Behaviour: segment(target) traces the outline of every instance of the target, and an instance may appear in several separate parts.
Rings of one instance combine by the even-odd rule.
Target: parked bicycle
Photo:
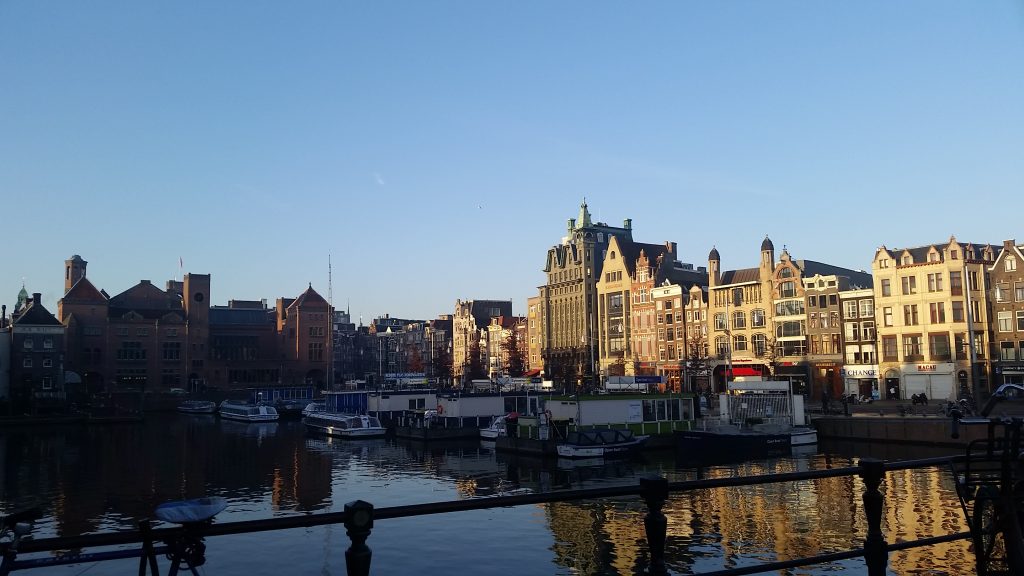
[[[1021,449],[1021,433],[1024,428],[1024,417],[988,417],[994,407],[1008,396],[1009,390],[1024,388],[1014,385],[1002,385],[982,409],[978,418],[965,418],[959,404],[950,411],[953,422],[953,438],[959,437],[959,425],[987,426],[985,437],[968,442],[965,458],[952,464],[957,492],[969,521],[976,559],[977,573],[981,576],[1012,574],[1024,574],[1024,460]]]

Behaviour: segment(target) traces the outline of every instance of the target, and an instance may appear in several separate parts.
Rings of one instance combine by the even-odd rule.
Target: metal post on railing
[[[861,458],[860,463],[860,475],[865,484],[863,499],[868,528],[864,546],[864,554],[869,576],[884,576],[886,572],[888,545],[882,532],[881,525],[883,506],[883,497],[879,489],[885,473],[883,461],[871,458]]]
[[[667,535],[667,517],[663,514],[662,509],[668,498],[669,492],[667,479],[658,475],[640,478],[640,493],[646,504],[648,511],[644,518],[644,522],[650,557],[647,573],[653,575],[663,575],[668,573],[665,563],[665,551]]]
[[[369,576],[372,553],[371,549],[365,544],[373,526],[374,508],[372,504],[361,500],[357,500],[344,505],[345,519],[344,523],[352,543],[345,553],[347,576]]]
[[[158,576],[159,574],[152,535],[151,534],[152,528],[150,519],[143,519],[139,521],[139,528],[143,538],[143,554],[140,558],[139,572],[139,576],[145,576],[147,573],[147,566],[154,576]]]

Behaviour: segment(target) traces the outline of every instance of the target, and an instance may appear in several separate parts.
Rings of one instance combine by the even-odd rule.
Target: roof
[[[288,308],[308,306],[328,306],[327,301],[313,289],[310,282],[309,287],[295,300],[288,305]]]
[[[709,253],[708,260],[711,261],[720,261],[720,254],[716,247],[713,246],[713,247]]]
[[[272,310],[261,308],[239,308],[219,307],[211,307],[209,313],[209,321],[211,326],[218,325],[248,325],[252,326],[267,325],[275,325],[274,314]]]
[[[804,278],[811,277],[816,275],[829,276],[834,275],[848,278],[851,286],[866,287],[872,287],[872,276],[866,272],[844,268],[819,262],[808,260],[797,260],[793,262],[801,269]]]
[[[155,286],[147,280],[142,280],[138,284],[119,294],[109,299],[109,317],[120,317],[130,312],[134,312],[147,319],[158,319],[164,317],[167,313],[172,312],[181,314],[183,309],[180,295],[173,292],[167,292]]]
[[[761,251],[774,251],[774,246],[772,242],[767,235],[766,236],[761,245]]]
[[[46,326],[62,326],[61,322],[52,314],[39,302],[34,301],[17,317],[12,321],[15,326],[23,325]]]
[[[106,303],[108,298],[102,293],[85,277],[81,277],[67,292],[62,299],[66,303]]]
[[[726,285],[760,281],[760,268],[747,268],[745,269],[731,270],[722,272],[719,285]]]

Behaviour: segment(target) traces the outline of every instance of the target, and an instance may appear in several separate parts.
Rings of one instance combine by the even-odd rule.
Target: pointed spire
[[[591,218],[585,196],[582,203],[580,207],[580,212],[579,217],[577,220],[577,226],[581,228],[588,227],[592,226]]]

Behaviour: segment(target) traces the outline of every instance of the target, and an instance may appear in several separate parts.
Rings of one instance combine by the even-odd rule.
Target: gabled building
[[[843,328],[843,363],[840,373],[844,383],[843,393],[847,395],[853,394],[859,397],[880,399],[885,397],[879,379],[880,374],[878,363],[874,293],[871,287],[839,291]]]
[[[988,271],[992,289],[991,296],[992,317],[995,321],[993,336],[993,386],[1009,383],[1024,385],[1024,250],[1012,240],[1006,240]]]
[[[64,326],[42,305],[41,293],[34,293],[31,298],[22,300],[20,307],[14,311],[10,325],[5,329],[10,333],[9,378],[10,407],[16,413],[34,413],[64,410],[68,401],[63,370]]]
[[[545,283],[538,287],[541,310],[541,352],[545,377],[570,388],[593,380],[596,370],[598,338],[597,281],[602,278],[604,261],[613,238],[624,243],[632,243],[631,221],[627,219],[621,228],[593,221],[585,200],[581,205],[578,218],[568,219],[566,233],[560,243],[548,249],[544,267]]]
[[[978,393],[989,390],[991,328],[988,315],[989,300],[986,288],[986,276],[1000,247],[987,244],[962,243],[951,237],[948,242],[909,248],[892,249],[882,246],[876,252],[872,265],[878,338],[880,343],[879,368],[883,375],[884,397],[907,398],[923,392],[929,398],[954,398],[962,392]],[[976,359],[972,367],[971,355]]]
[[[482,373],[474,376],[487,377],[486,331],[493,317],[512,316],[512,300],[463,300],[456,301],[454,313],[452,317],[452,358],[454,378],[455,382],[463,383],[471,377],[471,366],[480,366]],[[474,359],[473,354],[478,355]]]

